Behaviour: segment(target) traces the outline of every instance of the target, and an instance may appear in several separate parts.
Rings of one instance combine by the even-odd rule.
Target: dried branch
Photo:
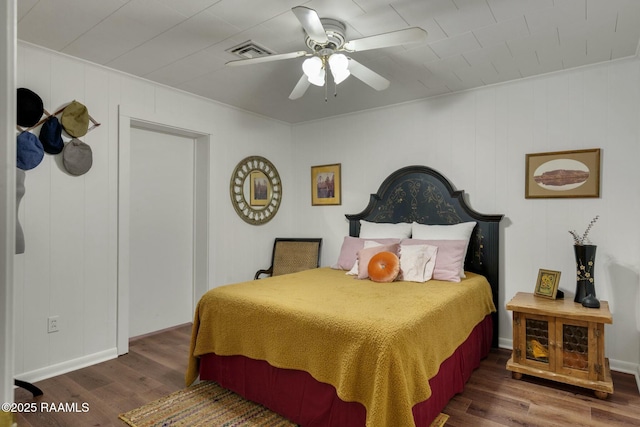
[[[588,235],[591,229],[598,219],[600,215],[596,215],[591,221],[582,236],[578,235],[578,233],[574,230],[569,231],[569,232],[572,236],[574,240],[574,244],[577,245],[583,245],[591,243],[589,239],[588,240]]]

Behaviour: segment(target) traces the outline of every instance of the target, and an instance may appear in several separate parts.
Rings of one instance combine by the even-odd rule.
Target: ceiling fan
[[[345,37],[346,26],[338,20],[326,18],[320,18],[315,10],[302,6],[298,6],[291,9],[306,32],[305,42],[311,52],[301,51],[230,61],[226,65],[232,66],[252,64],[304,57],[309,57],[302,63],[303,74],[289,96],[293,100],[302,97],[311,84],[323,87],[326,83],[328,68],[336,85],[345,80],[348,76],[352,75],[378,91],[386,89],[391,83],[385,78],[343,53],[350,53],[395,46],[412,43],[423,42],[426,38],[428,32],[418,27],[413,27],[354,40],[347,41]]]

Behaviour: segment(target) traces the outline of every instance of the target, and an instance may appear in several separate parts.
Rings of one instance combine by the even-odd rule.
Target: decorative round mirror
[[[250,156],[239,162],[232,175],[230,185],[230,194],[232,203],[238,215],[246,222],[253,225],[265,224],[273,218],[277,212],[282,198],[282,186],[278,172],[274,165],[265,158],[258,156]]]

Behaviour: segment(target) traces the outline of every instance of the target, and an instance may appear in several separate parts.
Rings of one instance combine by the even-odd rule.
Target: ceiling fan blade
[[[390,83],[387,79],[376,73],[370,69],[351,58],[349,58],[349,64],[348,68],[351,74],[366,84],[379,91],[383,90],[389,87]]]
[[[289,99],[294,100],[299,98],[303,96],[310,85],[311,84],[305,74],[304,73],[294,88],[289,96]]]
[[[302,6],[298,6],[291,9],[296,16],[309,37],[316,42],[321,44],[328,43],[328,38],[323,25],[316,11],[312,9]]]
[[[253,58],[234,60],[227,62],[226,65],[230,66],[245,65],[249,65],[258,63],[275,61],[296,58],[303,56],[311,55],[305,51],[296,51],[298,52],[293,52],[281,54],[276,54],[265,56]]]
[[[423,42],[426,40],[427,32],[421,28],[417,27],[414,27],[387,33],[380,34],[351,41],[344,44],[344,49],[348,51],[355,52],[381,48],[395,46],[412,43]]]

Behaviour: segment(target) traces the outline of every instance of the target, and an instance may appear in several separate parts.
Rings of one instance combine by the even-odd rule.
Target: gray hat
[[[92,151],[89,145],[75,138],[65,145],[62,153],[64,166],[69,173],[77,176],[85,174],[92,166]]]

